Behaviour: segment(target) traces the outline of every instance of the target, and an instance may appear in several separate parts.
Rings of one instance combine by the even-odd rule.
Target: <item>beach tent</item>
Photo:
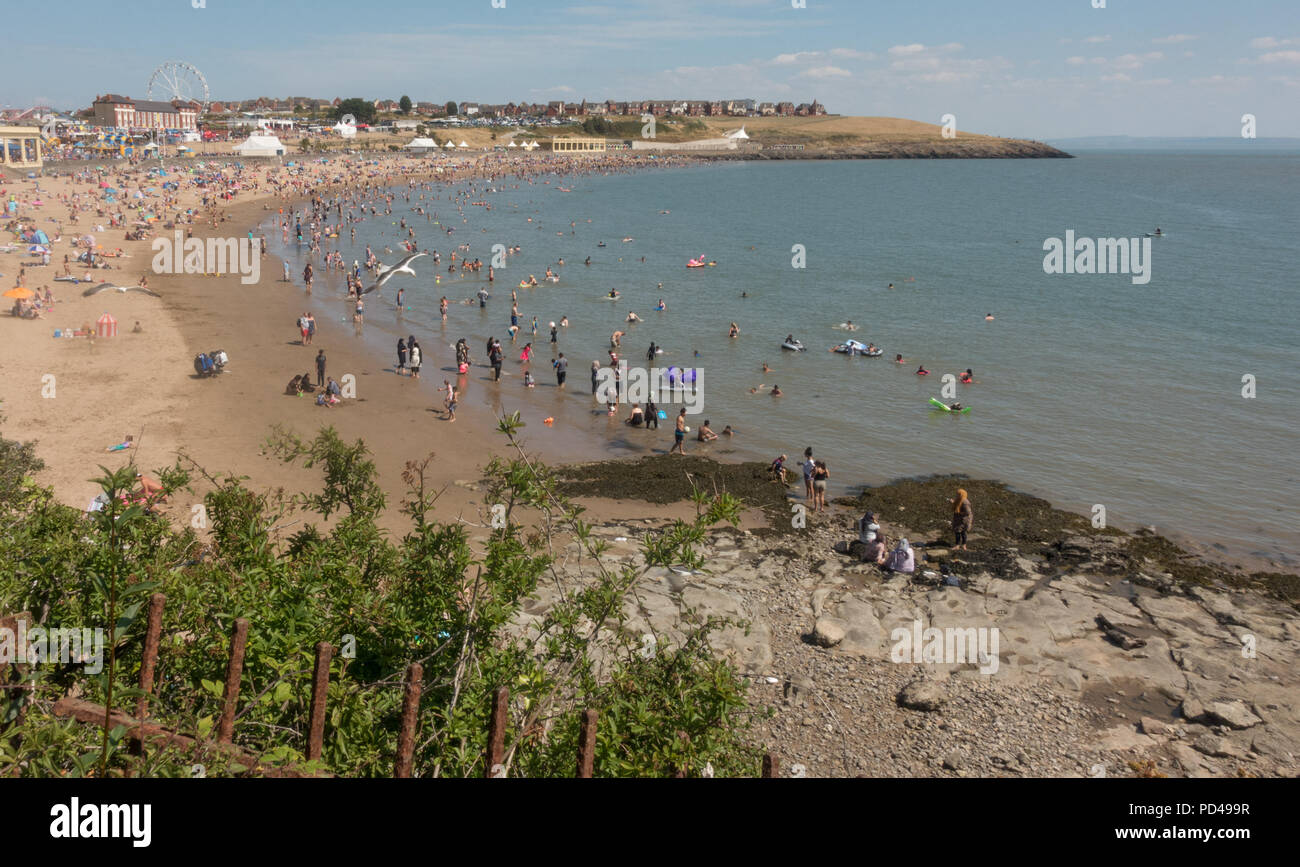
[[[241,156],[282,156],[285,152],[285,147],[276,136],[256,135],[250,135],[246,140],[235,147],[234,152]]]
[[[436,150],[438,146],[434,140],[424,137],[417,137],[404,147],[414,153],[426,153],[432,150]]]
[[[464,148],[468,147],[467,143],[463,140],[462,141],[459,145],[459,147]]]
[[[508,143],[507,147],[510,148],[516,148],[517,146],[513,140],[512,140]]]
[[[444,148],[454,148],[455,144],[449,140],[445,143]]]
[[[101,338],[113,337],[117,336],[117,320],[106,312],[97,320],[96,330],[97,336]]]
[[[34,233],[33,240],[38,244],[46,245],[50,243],[48,236],[43,230],[38,230]]]
[[[747,134],[743,125],[740,129],[729,134],[725,137],[734,140],[749,140],[750,137]]]

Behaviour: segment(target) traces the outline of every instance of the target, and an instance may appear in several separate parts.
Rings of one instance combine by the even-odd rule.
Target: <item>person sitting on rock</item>
[[[884,566],[888,557],[888,550],[883,537],[877,534],[870,541],[865,543],[862,554],[862,562],[869,563],[879,566]]]
[[[889,555],[885,568],[889,571],[904,574],[914,573],[915,567],[915,555],[906,538],[900,540],[895,548]]]

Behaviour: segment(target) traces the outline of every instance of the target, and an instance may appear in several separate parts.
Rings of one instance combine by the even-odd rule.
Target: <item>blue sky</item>
[[[1300,136],[1300,1],[1291,0],[1106,0],[1106,8],[1093,8],[1093,0],[809,0],[801,9],[788,0],[629,0],[589,3],[555,0],[508,0],[498,9],[488,0],[387,0],[381,3],[285,0],[124,0],[112,3],[61,0],[37,26],[49,39],[3,37],[7,73],[0,81],[0,105],[26,107],[39,99],[63,108],[86,108],[97,93],[110,91],[143,97],[152,70],[165,59],[183,60],[204,71],[213,99],[298,95],[498,102],[561,99],[704,98],[821,101],[834,113],[907,117],[936,123],[951,112],[962,130],[1040,139],[1084,135],[1238,136],[1243,113],[1255,114],[1260,137]]]

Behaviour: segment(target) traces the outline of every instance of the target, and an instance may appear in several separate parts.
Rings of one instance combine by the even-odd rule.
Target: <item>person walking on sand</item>
[[[316,323],[313,315],[309,310],[306,315],[307,329],[307,344],[310,345],[314,339],[314,335],[316,328]]]
[[[305,346],[309,344],[309,327],[305,311],[299,318],[297,322],[300,331],[301,341],[301,345]]]
[[[318,352],[315,360],[317,373],[317,387],[325,386],[326,356],[323,349]]]
[[[408,345],[409,363],[412,377],[418,379],[422,359],[422,355],[419,343],[412,339]]]
[[[307,293],[311,293],[312,289],[314,271],[311,263],[310,262],[306,264],[303,273],[303,277]]]
[[[827,508],[826,501],[827,480],[829,479],[829,472],[825,462],[820,460],[815,462],[812,481],[814,492],[814,511],[823,511]]]
[[[675,441],[673,446],[669,453],[677,452],[685,456],[684,443],[686,428],[686,408],[682,406],[675,421],[675,429],[674,433]]]
[[[398,361],[396,371],[399,375],[403,375],[406,368],[408,349],[404,338],[399,338],[397,345],[397,349]]]
[[[973,510],[966,489],[957,489],[957,495],[952,501],[952,513],[951,522],[955,539],[954,550],[969,550],[967,546],[967,536],[973,525]]]

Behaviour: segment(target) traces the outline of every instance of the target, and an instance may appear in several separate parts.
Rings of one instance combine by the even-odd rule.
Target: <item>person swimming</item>
[[[923,365],[919,365],[915,375],[928,375],[929,371],[924,368]]]
[[[991,321],[995,319],[994,315],[990,312],[991,313],[987,313],[985,317],[986,321]]]
[[[973,382],[973,371],[968,367],[960,376],[960,381],[965,384],[969,384]]]
[[[894,362],[900,364],[904,363],[905,360],[901,354],[896,354]]]
[[[616,289],[612,288],[607,296],[612,299],[620,296]]]

